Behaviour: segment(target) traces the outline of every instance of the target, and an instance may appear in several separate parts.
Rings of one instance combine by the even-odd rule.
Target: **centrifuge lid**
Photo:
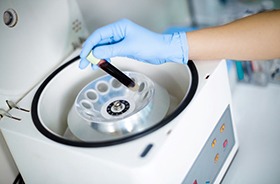
[[[73,71],[72,69],[77,67],[77,64],[73,64],[78,61],[79,57],[78,56],[67,62],[61,66],[50,75],[48,77],[40,86],[35,94],[32,104],[31,113],[33,122],[38,130],[45,136],[54,141],[60,143],[73,146],[84,147],[100,147],[114,145],[119,144],[140,138],[157,130],[164,126],[170,122],[175,118],[185,109],[192,99],[195,94],[198,84],[198,74],[195,66],[193,62],[191,61],[188,62],[188,67],[179,67],[183,70],[188,74],[190,80],[188,86],[187,91],[184,91],[184,95],[180,101],[179,105],[168,116],[164,117],[164,119],[157,122],[152,126],[145,130],[125,137],[120,137],[117,139],[110,140],[86,141],[79,139],[65,137],[65,130],[62,132],[53,131],[53,127],[47,126],[48,122],[51,122],[51,125],[56,124],[62,123],[59,121],[46,121],[49,117],[48,113],[44,112],[48,109],[43,105],[54,97],[51,94],[47,99],[47,90],[54,86],[54,82],[58,81],[59,84],[63,81],[65,74],[73,75]],[[73,82],[72,80],[78,78],[76,77],[69,79]],[[128,63],[132,64],[132,61]],[[49,108],[53,108],[51,105]],[[41,117],[44,115],[45,118]],[[60,79],[58,78],[63,77]]]
[[[74,40],[78,40],[78,38],[86,35],[83,29],[75,34],[69,34],[72,29],[72,21],[71,17],[76,16],[76,19],[79,18],[79,10],[73,1],[58,1],[51,3],[45,3],[48,1],[39,1],[35,3],[32,1],[18,1],[17,3],[7,0],[0,0],[0,11],[2,13],[11,9],[15,11],[17,16],[17,23],[14,27],[10,27],[4,24],[5,23],[0,24],[0,46],[1,50],[0,59],[0,76],[1,80],[0,91],[0,107],[3,107],[4,100],[12,100],[16,101],[24,96],[28,91],[42,80],[63,61],[64,58],[73,50],[72,43]]]

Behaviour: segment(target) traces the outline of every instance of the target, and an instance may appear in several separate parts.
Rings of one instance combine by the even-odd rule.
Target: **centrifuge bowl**
[[[139,86],[138,90],[131,90],[124,86],[116,79],[109,75],[105,75],[94,80],[89,83],[80,91],[68,115],[68,127],[70,132],[79,139],[89,142],[92,141],[104,141],[122,138],[144,131],[162,120],[168,112],[170,101],[170,97],[167,91],[142,74],[134,72],[123,72],[128,76]]]
[[[185,109],[192,99],[195,93],[198,82],[198,76],[196,68],[193,62],[189,60],[188,65],[183,65],[174,63],[170,63],[159,65],[153,65],[126,58],[112,58],[111,63],[123,71],[135,72],[146,77],[152,81],[154,91],[152,97],[142,108],[128,116],[121,117],[115,121],[107,121],[108,124],[104,126],[105,121],[89,122],[81,124],[81,116],[74,113],[70,114],[74,110],[76,99],[79,94],[87,85],[101,77],[107,74],[100,70],[93,70],[89,67],[84,70],[80,70],[78,66],[80,58],[77,56],[59,67],[42,82],[35,94],[32,104],[31,113],[34,124],[39,131],[45,136],[52,140],[63,144],[81,147],[97,147],[108,146],[122,143],[136,139],[151,133],[159,129],[169,123]],[[85,125],[86,129],[77,134],[77,130],[71,129],[70,121],[76,125]],[[161,110],[158,117],[153,119],[157,113],[156,109]],[[151,115],[147,120],[144,111]],[[89,135],[84,137],[79,136],[84,133]],[[149,126],[144,126],[140,124],[148,123]],[[152,105],[153,110],[149,109]],[[91,131],[89,134],[85,131]],[[129,121],[121,121],[126,119]]]

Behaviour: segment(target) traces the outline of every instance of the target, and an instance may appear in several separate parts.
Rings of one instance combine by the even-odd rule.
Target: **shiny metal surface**
[[[124,72],[139,85],[139,89],[135,92],[130,90],[110,75],[103,76],[87,84],[79,93],[68,115],[68,126],[71,132],[79,139],[86,141],[98,141],[119,139],[133,134],[141,132],[160,122],[165,116],[169,108],[170,100],[168,92],[142,74],[134,72]]]

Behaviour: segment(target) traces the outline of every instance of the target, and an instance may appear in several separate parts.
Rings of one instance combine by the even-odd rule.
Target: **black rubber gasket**
[[[52,140],[59,143],[71,146],[82,147],[99,147],[110,146],[119,144],[134,140],[149,134],[159,129],[167,124],[179,115],[187,106],[191,101],[196,92],[199,80],[198,78],[198,74],[197,70],[193,61],[189,60],[187,64],[191,72],[192,78],[191,82],[191,86],[188,93],[178,108],[171,114],[165,118],[160,122],[144,131],[130,136],[114,140],[98,142],[88,142],[76,141],[65,139],[59,136],[52,133],[42,124],[38,114],[38,104],[40,96],[49,82],[61,71],[74,62],[79,60],[81,58],[78,56],[75,57],[61,66],[57,69],[45,79],[36,92],[32,101],[31,114],[33,122],[36,127],[43,135]]]

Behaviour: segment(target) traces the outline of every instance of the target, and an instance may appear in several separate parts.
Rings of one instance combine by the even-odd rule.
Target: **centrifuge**
[[[77,5],[75,1],[60,1],[56,2],[42,1],[37,2],[29,1],[1,1],[1,11],[6,16],[1,28],[1,74],[1,116],[0,125],[2,133],[18,168],[26,183],[140,183],[220,183],[237,151],[238,146],[231,104],[231,97],[225,61],[188,61],[187,65],[172,63],[153,65],[121,57],[112,58],[111,63],[134,81],[139,87],[133,91],[124,86],[116,79],[101,70],[93,70],[89,67],[83,71],[78,68],[80,48],[79,47],[88,34]]]

